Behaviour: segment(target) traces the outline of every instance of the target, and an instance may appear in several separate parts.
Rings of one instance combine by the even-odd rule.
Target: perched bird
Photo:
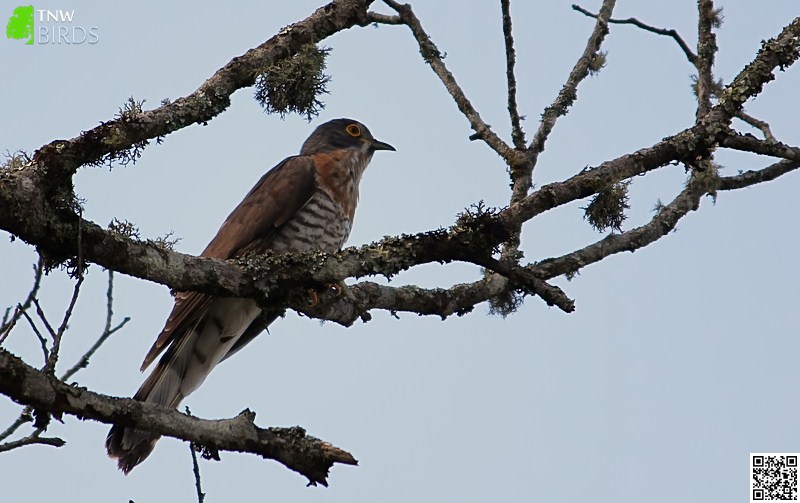
[[[304,143],[299,155],[287,158],[264,175],[231,213],[201,255],[218,259],[229,259],[251,253],[318,250],[332,252],[339,250],[350,233],[359,193],[359,181],[376,150],[396,150],[390,145],[375,139],[365,125],[351,119],[335,119],[319,126]],[[223,298],[195,292],[179,292],[163,330],[144,359],[141,370],[145,370],[161,352],[166,352],[134,396],[136,400],[174,407],[201,385],[212,368],[247,344],[275,318],[259,319],[261,310],[254,300],[242,298]],[[117,458],[119,468],[126,474],[151,454],[159,435],[115,424],[107,435],[106,446],[109,456]]]

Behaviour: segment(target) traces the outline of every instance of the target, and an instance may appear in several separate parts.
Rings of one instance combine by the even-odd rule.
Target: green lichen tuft
[[[126,220],[122,220],[115,218],[108,224],[108,230],[113,233],[124,237],[139,240],[141,238],[139,229],[132,223]]]
[[[110,151],[99,159],[88,164],[92,166],[107,166],[110,170],[115,163],[124,166],[136,163],[141,156],[143,150],[149,144],[149,140],[143,140],[133,143],[130,147],[118,149],[118,145],[127,143],[130,135],[130,130],[138,125],[145,100],[136,100],[130,96],[119,110],[115,117],[116,122],[105,134],[101,141],[110,146]],[[83,134],[92,134],[88,132]]]
[[[630,208],[628,201],[629,200],[628,191],[630,180],[613,183],[596,194],[588,206],[584,208],[584,219],[588,221],[593,228],[600,232],[602,232],[609,228],[617,231],[621,231],[621,225],[627,217],[624,211]]]
[[[25,151],[19,150],[12,152],[7,150],[3,155],[4,159],[0,164],[0,169],[5,169],[16,170],[21,169],[30,163],[31,159]]]
[[[593,55],[589,62],[588,72],[591,76],[595,76],[599,73],[601,69],[605,67],[607,63],[607,52],[603,51],[599,51]]]
[[[520,291],[514,290],[509,290],[488,300],[491,307],[489,309],[489,314],[502,316],[504,318],[514,313],[523,305],[525,294]]]
[[[278,113],[282,119],[291,112],[303,116],[310,122],[325,106],[318,96],[328,93],[327,85],[330,81],[330,76],[325,74],[326,60],[331,48],[318,47],[314,44],[307,44],[292,56],[264,69],[256,80],[255,98],[267,113]]]
[[[181,241],[180,237],[174,237],[174,231],[171,231],[164,235],[151,240],[149,239],[147,242],[156,246],[164,250],[171,251],[175,251],[175,246]]]

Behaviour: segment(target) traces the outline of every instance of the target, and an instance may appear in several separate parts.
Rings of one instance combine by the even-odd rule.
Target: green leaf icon
[[[15,7],[6,27],[6,34],[8,39],[23,39],[28,38],[26,45],[34,45],[34,8],[32,5]]]

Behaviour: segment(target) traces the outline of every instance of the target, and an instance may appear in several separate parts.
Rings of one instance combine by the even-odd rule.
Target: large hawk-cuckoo
[[[266,251],[319,250],[330,252],[339,250],[349,235],[358,199],[358,187],[363,173],[376,150],[396,150],[390,145],[375,139],[364,125],[352,119],[335,119],[319,126],[303,144],[300,155],[287,158],[264,175],[228,217],[201,255],[205,257],[228,259]],[[161,352],[166,351],[152,372],[134,396],[136,400],[174,407],[200,386],[214,366],[240,349],[262,331],[265,322],[258,320],[261,310],[254,300],[241,298],[223,298],[195,292],[181,292],[176,295],[175,303],[163,329],[144,360],[141,370],[146,369]],[[158,438],[156,434],[115,424],[110,430],[106,443],[109,455],[118,459],[119,468],[127,473],[151,453]]]

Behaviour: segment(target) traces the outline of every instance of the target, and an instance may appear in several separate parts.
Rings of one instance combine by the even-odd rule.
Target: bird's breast
[[[336,202],[321,188],[317,188],[310,200],[295,215],[279,229],[271,247],[276,251],[287,251],[298,250],[302,251],[317,250],[329,252],[338,251],[346,240],[351,230],[352,220],[345,210]]]

